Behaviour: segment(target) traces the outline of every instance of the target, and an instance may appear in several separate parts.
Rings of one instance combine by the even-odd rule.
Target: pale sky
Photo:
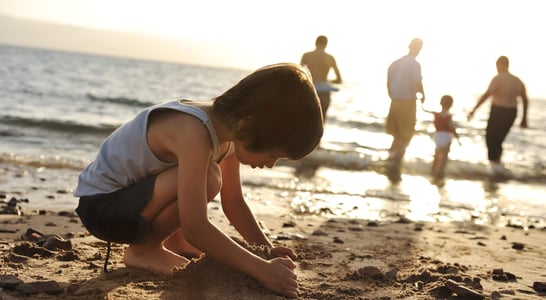
[[[0,14],[43,21],[121,32],[144,33],[160,37],[165,41],[190,39],[207,46],[207,50],[193,56],[175,57],[176,47],[192,47],[173,43],[173,51],[148,51],[143,57],[160,59],[250,69],[282,61],[298,62],[303,52],[313,50],[315,37],[321,34],[329,36],[329,44],[326,50],[335,56],[343,76],[349,80],[358,80],[384,84],[386,68],[391,61],[407,53],[407,45],[414,36],[424,39],[424,47],[418,58],[422,65],[426,84],[438,88],[456,88],[462,81],[483,90],[496,71],[494,63],[499,55],[507,55],[511,61],[511,71],[522,78],[527,84],[530,95],[537,94],[546,99],[546,88],[543,83],[544,55],[546,48],[543,37],[546,26],[542,0],[457,0],[453,1],[425,0],[390,0],[367,1],[343,0],[332,1],[318,0],[280,0],[272,1],[236,0],[0,0]],[[130,49],[136,57],[150,45]],[[86,45],[86,52],[93,51],[92,47]]]

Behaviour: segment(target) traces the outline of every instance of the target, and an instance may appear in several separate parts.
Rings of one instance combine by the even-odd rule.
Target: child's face
[[[259,167],[257,168],[262,168],[266,167],[268,168],[272,168],[280,158],[285,157],[280,151],[274,151],[270,152],[262,153],[251,152],[246,149],[242,143],[235,143],[235,148],[237,157],[240,163],[248,165],[254,168]]]

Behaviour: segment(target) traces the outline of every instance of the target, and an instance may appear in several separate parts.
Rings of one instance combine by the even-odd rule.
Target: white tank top
[[[160,161],[152,152],[147,142],[147,135],[148,119],[151,112],[158,109],[171,109],[192,115],[200,119],[209,131],[213,148],[212,160],[221,160],[233,151],[233,146],[231,142],[227,152],[220,157],[218,139],[210,118],[203,110],[190,104],[191,102],[178,99],[149,107],[139,113],[132,119],[125,123],[114,131],[104,140],[94,161],[87,166],[80,174],[74,196],[79,197],[113,192],[124,187],[139,181],[151,175],[178,164]]]

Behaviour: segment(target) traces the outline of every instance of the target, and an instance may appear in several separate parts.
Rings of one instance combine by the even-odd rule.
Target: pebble
[[[546,292],[546,282],[534,282],[533,285],[533,289],[538,292],[542,293]]]

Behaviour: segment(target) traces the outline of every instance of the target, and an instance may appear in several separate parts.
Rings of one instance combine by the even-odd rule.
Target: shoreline
[[[454,285],[463,291],[476,293],[475,299],[496,299],[500,298],[537,299],[546,296],[546,290],[540,288],[546,281],[546,231],[537,229],[524,230],[519,228],[484,226],[467,223],[448,223],[400,222],[382,223],[357,219],[322,218],[315,216],[304,216],[256,214],[273,243],[292,247],[298,255],[296,272],[300,286],[298,299],[468,299],[471,294],[455,297],[457,293],[449,289]],[[206,258],[193,262],[192,267],[178,272],[175,276],[159,276],[143,271],[125,267],[121,261],[125,245],[113,244],[108,273],[102,271],[107,243],[90,236],[73,212],[43,210],[38,213],[20,216],[0,214],[0,232],[0,256],[3,262],[0,275],[1,299],[16,299],[31,295],[44,299],[75,299],[120,298],[175,299],[190,294],[202,299],[284,299],[264,289],[248,276]],[[70,249],[54,248],[46,251],[28,238],[28,228],[46,235],[57,235],[62,240],[70,241]],[[241,238],[220,214],[214,214],[210,219],[235,239]]]
[[[410,169],[402,173],[402,182],[392,183],[383,169],[372,169],[353,172],[325,167],[303,161],[296,164],[282,164],[271,170],[255,170],[245,166],[241,170],[243,188],[249,204],[259,210],[263,209],[280,213],[298,211],[320,215],[349,217],[388,221],[409,213],[412,220],[445,222],[472,219],[477,223],[485,223],[504,226],[513,226],[546,228],[546,215],[542,203],[546,190],[544,186],[530,185],[516,181],[496,181],[491,178],[477,180],[446,177],[442,185],[438,185],[426,176],[419,175]],[[76,209],[78,199],[72,196],[80,170],[39,166],[32,164],[18,164],[0,160],[0,203],[15,198],[20,201],[20,206],[27,210],[48,209],[58,210]]]
[[[436,223],[411,221],[402,217],[394,221],[381,221],[313,215],[296,215],[285,205],[278,205],[276,198],[283,197],[280,189],[249,185],[245,187],[245,193],[252,199],[249,203],[261,225],[273,243],[293,248],[298,255],[296,272],[299,284],[299,299],[543,299],[546,295],[546,229],[537,227],[478,225],[473,221]],[[4,300],[30,297],[42,299],[118,299],[181,299],[285,299],[264,289],[248,276],[205,257],[172,276],[158,276],[141,270],[126,268],[121,261],[125,245],[113,244],[108,273],[102,271],[107,248],[105,242],[89,235],[73,211],[31,205],[24,208],[21,215],[4,211],[0,216],[0,298]],[[0,164],[0,194],[21,200],[39,197],[56,201],[74,202],[70,189],[77,172],[59,170],[33,169],[27,166],[6,166]],[[219,201],[208,204],[210,220],[235,239],[241,238],[224,216]],[[50,240],[32,241],[28,229],[45,237],[58,236]]]

